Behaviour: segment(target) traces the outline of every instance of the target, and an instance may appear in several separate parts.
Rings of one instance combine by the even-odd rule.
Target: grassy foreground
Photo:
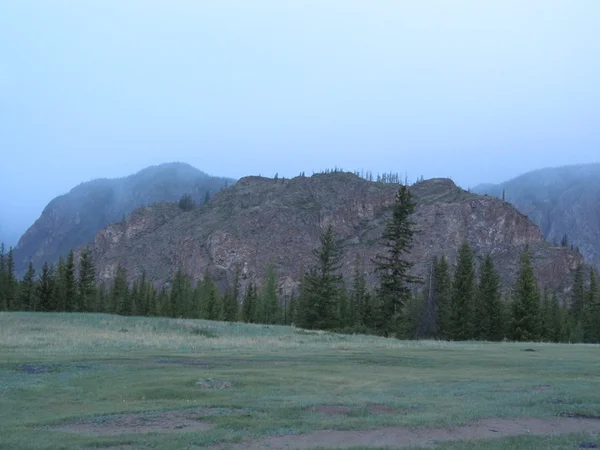
[[[305,331],[287,327],[235,324],[201,321],[80,314],[0,313],[0,449],[22,449],[99,448],[131,444],[131,448],[198,448],[212,444],[268,435],[294,434],[323,429],[353,429],[389,426],[444,427],[465,425],[484,418],[551,418],[566,413],[600,416],[600,346],[577,344],[452,343],[431,341],[406,341]],[[102,434],[68,428],[69,424],[104,422],[109,414],[171,412],[184,410],[211,425],[205,429],[161,431],[144,433]],[[577,448],[573,441],[598,438],[594,436],[518,437],[477,442],[442,444],[440,448],[506,449],[513,448]]]

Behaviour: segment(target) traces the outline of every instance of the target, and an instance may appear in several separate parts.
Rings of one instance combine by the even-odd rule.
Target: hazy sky
[[[409,0],[271,0],[207,1],[193,0],[0,0],[0,141],[2,172],[0,179],[0,228],[22,231],[36,219],[48,200],[87,179],[126,175],[152,164],[180,159],[212,174],[236,177],[253,174],[290,176],[337,165],[347,169],[408,172],[409,177],[450,176],[465,188],[481,182],[497,182],[534,168],[600,160],[600,1],[596,0]]]

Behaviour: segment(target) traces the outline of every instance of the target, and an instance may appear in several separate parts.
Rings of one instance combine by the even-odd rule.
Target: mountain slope
[[[52,200],[46,207],[39,218],[26,232],[21,238],[15,250],[15,259],[18,271],[22,272],[31,260],[37,269],[46,261],[53,262],[70,250],[92,240],[97,232],[111,223],[118,222],[138,207],[158,202],[175,202],[185,193],[191,194],[197,202],[203,202],[206,193],[215,193],[235,180],[210,176],[189,165],[182,163],[169,163],[148,167],[133,175],[117,179],[99,179],[80,184],[67,193]]]
[[[357,253],[364,259],[370,285],[375,282],[370,261],[380,249],[378,241],[393,204],[398,185],[370,182],[348,173],[330,173],[284,180],[276,180],[259,177],[247,177],[215,195],[208,204],[189,212],[182,212],[172,205],[158,205],[138,210],[121,223],[112,225],[99,232],[91,246],[101,280],[108,281],[114,276],[118,263],[126,268],[131,279],[144,271],[158,285],[167,284],[177,269],[181,268],[196,279],[201,278],[205,270],[211,272],[222,288],[231,284],[236,266],[242,267],[242,281],[244,285],[250,280],[263,281],[270,262],[276,266],[282,293],[289,293],[295,286],[303,270],[312,263],[312,251],[319,246],[319,235],[330,222],[346,248],[342,269],[347,278],[351,276]],[[497,264],[505,287],[511,286],[515,278],[520,254],[527,244],[532,249],[536,271],[542,283],[559,290],[567,290],[571,283],[572,271],[583,261],[579,253],[547,243],[536,226],[509,204],[495,198],[470,194],[446,179],[433,179],[414,184],[411,189],[419,202],[414,216],[418,231],[411,257],[416,263],[415,272],[425,277],[434,256],[446,255],[454,263],[460,245],[466,238],[480,258],[490,252]]]
[[[489,194],[501,198],[504,190],[505,199],[539,226],[547,240],[559,243],[566,234],[570,245],[577,246],[587,261],[600,267],[600,163],[596,164],[577,165],[543,169],[530,172],[498,185],[481,185],[474,188],[474,192]]]

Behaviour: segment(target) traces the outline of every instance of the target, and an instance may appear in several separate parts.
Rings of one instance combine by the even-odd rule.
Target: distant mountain
[[[380,237],[391,211],[398,185],[368,181],[352,174],[339,172],[288,179],[272,179],[260,177],[246,177],[214,196],[207,204],[188,212],[183,211],[174,204],[159,204],[137,210],[120,223],[112,224],[98,233],[91,245],[100,281],[110,282],[119,264],[126,269],[130,280],[144,273],[158,286],[168,285],[179,268],[197,280],[208,270],[222,289],[232,285],[236,268],[241,268],[241,283],[244,288],[251,280],[260,284],[265,278],[269,264],[273,264],[279,277],[279,288],[287,296],[297,284],[303,271],[312,264],[312,250],[319,247],[319,235],[331,223],[346,249],[341,271],[348,280],[352,275],[357,254],[363,259],[369,284],[373,286],[375,282],[371,260],[380,250]],[[530,247],[539,284],[565,293],[571,287],[573,270],[583,261],[580,253],[545,242],[539,228],[511,205],[489,196],[475,195],[461,189],[448,179],[431,179],[414,184],[411,189],[418,203],[414,216],[417,231],[411,255],[416,273],[426,278],[434,257],[445,255],[452,264],[456,261],[458,249],[466,239],[480,259],[488,253],[493,257],[505,288],[511,287],[515,280],[521,254],[526,246]]]
[[[70,250],[92,240],[97,232],[112,223],[118,222],[137,208],[159,202],[177,202],[183,194],[190,194],[197,203],[202,203],[207,195],[211,195],[236,181],[232,179],[211,176],[187,164],[181,163],[167,163],[144,169],[133,175],[116,179],[98,179],[78,185],[69,192],[54,199],[47,205],[40,217],[21,237],[15,250],[15,260],[17,271],[22,274],[30,260],[37,269],[46,261],[53,262]]]
[[[547,240],[557,243],[561,242],[564,236],[567,236],[568,244],[577,247],[588,262],[600,267],[600,163],[549,168],[533,171],[497,185],[481,185],[474,188],[474,192],[502,198],[504,191],[504,198],[539,226]]]

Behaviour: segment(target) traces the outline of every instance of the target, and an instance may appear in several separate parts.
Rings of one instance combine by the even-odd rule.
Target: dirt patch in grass
[[[367,409],[370,413],[375,414],[394,414],[398,413],[398,411],[385,405],[381,404],[369,404],[368,406],[367,404]]]
[[[197,387],[201,389],[208,390],[217,390],[228,389],[232,387],[232,383],[225,380],[206,379],[204,380],[200,380],[195,383]]]
[[[210,361],[201,360],[185,359],[160,359],[155,361],[156,363],[163,364],[172,364],[179,365],[192,366],[209,367],[214,365],[214,363]]]
[[[551,391],[554,390],[554,387],[550,385],[536,385],[538,386],[534,386],[533,390],[537,392],[547,391]]]
[[[52,429],[83,434],[116,435],[131,433],[139,433],[173,431],[192,431],[205,430],[210,429],[212,425],[206,422],[199,420],[198,417],[204,415],[210,415],[211,411],[207,410],[195,413],[177,411],[154,413],[124,414],[95,417],[70,423],[54,426]]]
[[[314,406],[310,408],[311,411],[323,414],[329,416],[343,415],[352,412],[352,408],[347,406],[339,405],[317,405],[319,406]]]
[[[361,446],[372,447],[383,447],[390,446],[396,448],[412,446],[435,446],[436,442],[443,441],[472,440],[499,437],[526,435],[554,435],[576,433],[600,433],[600,420],[569,418],[558,418],[554,419],[488,419],[469,426],[450,428],[430,428],[412,429],[404,427],[393,427],[377,429],[357,430],[348,431],[344,430],[325,430],[303,434],[278,436],[232,444],[221,444],[207,448],[214,450],[224,449],[233,450],[255,450],[267,448],[271,450],[283,449],[290,450],[303,450],[317,447],[332,448],[344,448]]]

